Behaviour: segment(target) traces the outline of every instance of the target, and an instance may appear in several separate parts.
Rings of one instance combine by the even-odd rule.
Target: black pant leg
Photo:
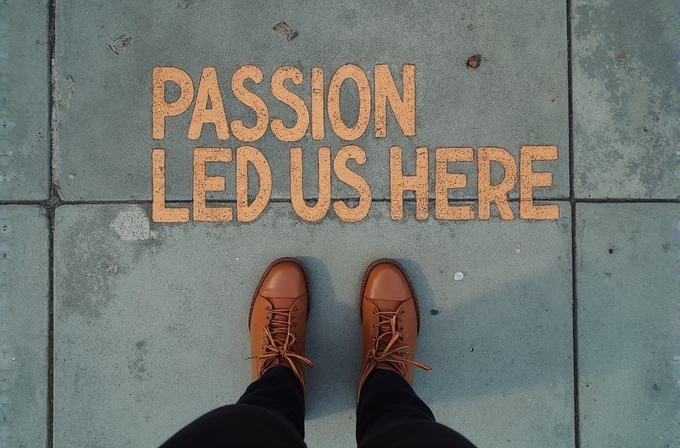
[[[278,366],[268,370],[261,378],[251,384],[236,404],[261,407],[275,413],[285,419],[296,430],[300,437],[304,438],[305,397],[302,386],[291,370],[286,367]]]
[[[415,393],[406,380],[393,371],[376,369],[369,375],[362,388],[357,409],[357,418],[356,437],[359,448],[382,447],[430,447],[475,448],[473,444],[451,428],[436,422],[434,416],[429,408]]]
[[[285,367],[276,367],[269,370],[258,380],[250,384],[236,404],[228,405],[215,409],[200,417],[182,429],[163,444],[160,448],[214,448],[237,447],[306,447],[304,440],[304,424],[305,402],[303,389],[291,370]]]

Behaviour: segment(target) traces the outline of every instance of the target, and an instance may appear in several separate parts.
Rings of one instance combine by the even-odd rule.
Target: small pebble
[[[481,56],[477,54],[472,56],[468,59],[466,64],[468,68],[475,69],[479,67],[481,60]]]
[[[454,280],[459,281],[463,279],[464,278],[464,274],[461,272],[456,272],[454,275]]]

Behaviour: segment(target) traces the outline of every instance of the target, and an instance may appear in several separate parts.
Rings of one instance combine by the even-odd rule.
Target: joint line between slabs
[[[569,199],[571,212],[572,286],[572,333],[573,355],[573,372],[574,444],[575,448],[581,448],[580,417],[579,374],[578,329],[577,266],[576,208],[577,201],[575,197],[574,176],[574,131],[573,76],[572,19],[571,21],[572,1],[566,0],[566,32],[567,54],[568,110],[568,136],[569,172]]]
[[[580,448],[581,444],[580,423],[580,399],[579,376],[579,351],[578,328],[578,301],[577,286],[578,282],[577,261],[577,220],[576,203],[572,200],[571,207],[571,227],[572,273],[572,326],[573,360],[574,418],[575,444],[575,448]]]
[[[54,382],[55,358],[54,316],[55,302],[54,292],[55,218],[56,209],[59,205],[59,198],[54,176],[55,126],[55,110],[56,104],[54,100],[55,90],[55,74],[54,69],[56,38],[56,0],[48,0],[48,62],[48,125],[49,129],[48,136],[48,156],[49,168],[48,173],[49,199],[43,205],[46,211],[49,226],[48,265],[48,373],[47,396],[47,448],[54,448],[55,422],[55,412],[54,408],[55,386]]]
[[[135,205],[148,206],[152,204],[152,200],[65,200],[59,199],[55,191],[48,200],[0,200],[0,206],[22,205],[29,206],[39,206],[55,209],[63,205]],[[579,199],[571,197],[562,197],[560,198],[533,198],[534,203],[559,202],[567,202],[575,204],[680,204],[680,199],[639,199],[617,198],[595,198]],[[454,204],[461,204],[478,203],[478,198],[450,198],[449,203]],[[227,199],[221,200],[209,199],[205,202],[212,205],[223,204],[235,204],[237,199]],[[191,205],[193,200],[168,200],[165,204]],[[272,198],[269,203],[291,203],[290,198]],[[372,198],[373,203],[391,203],[391,198]],[[357,197],[336,197],[331,200],[358,201]],[[404,198],[403,203],[416,203],[416,198]],[[514,203],[520,202],[519,198],[509,198],[507,202]],[[318,198],[305,198],[306,201],[313,200],[318,200]],[[427,202],[434,202],[436,199],[430,198]]]

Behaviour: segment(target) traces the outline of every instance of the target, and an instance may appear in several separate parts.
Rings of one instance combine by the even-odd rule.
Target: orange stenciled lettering
[[[558,159],[558,148],[555,146],[522,146],[520,150],[520,218],[530,220],[555,220],[559,218],[559,206],[555,204],[543,205],[534,205],[533,200],[533,189],[539,187],[548,187],[552,186],[552,173],[548,172],[533,172],[532,161],[552,161]]]
[[[331,200],[331,165],[330,161],[331,155],[330,148],[326,147],[321,147],[318,152],[318,198],[315,205],[311,206],[307,205],[304,198],[303,183],[303,173],[302,148],[298,147],[294,147],[290,149],[290,190],[292,206],[297,215],[306,221],[313,222],[319,221],[326,216]]]
[[[206,123],[213,123],[215,127],[217,138],[221,140],[225,140],[230,139],[227,120],[219,84],[215,67],[205,67],[201,77],[187,137],[191,140],[198,140],[201,135],[203,127]],[[207,107],[209,102],[211,107]]]
[[[291,127],[287,127],[281,119],[274,119],[271,123],[271,129],[275,136],[281,141],[290,142],[294,142],[302,139],[308,130],[309,124],[309,114],[307,106],[302,98],[285,88],[284,81],[289,79],[296,85],[300,85],[303,80],[303,74],[299,68],[292,66],[284,66],[276,70],[271,80],[271,90],[273,95],[280,101],[292,108],[295,112],[297,116],[296,123]]]
[[[375,101],[375,136],[379,138],[387,136],[386,116],[387,104],[388,100],[398,124],[405,136],[416,136],[415,111],[415,65],[411,64],[407,64],[402,67],[402,96],[400,97],[393,77],[387,64],[377,64],[374,69]]]
[[[448,170],[449,163],[464,162],[472,162],[474,157],[473,148],[469,147],[463,148],[456,148],[443,147],[436,148],[435,157],[435,218],[449,220],[469,220],[474,219],[474,212],[471,206],[465,205],[453,206],[449,204],[448,197],[448,191],[451,189],[467,187],[467,175],[458,173],[449,173]]]
[[[320,68],[314,67],[312,71],[311,110],[311,131],[313,139],[318,141],[324,139],[325,134],[324,83],[324,70]]]
[[[416,198],[416,219],[421,220],[427,219],[429,214],[428,207],[429,194],[428,177],[428,151],[426,147],[418,147],[416,150],[416,174],[411,176],[407,176],[403,174],[402,155],[402,148],[397,146],[390,147],[390,179],[391,201],[391,219],[400,221],[403,217],[403,192],[407,190],[411,190],[415,192]]]
[[[230,148],[194,148],[194,171],[193,194],[193,217],[195,221],[205,221],[210,222],[231,221],[233,216],[231,207],[208,207],[206,203],[206,192],[211,191],[223,191],[225,188],[225,178],[221,176],[208,176],[205,171],[206,163],[213,162],[220,162],[227,163],[232,161],[232,152]]]
[[[233,75],[231,85],[235,98],[253,110],[256,116],[256,123],[251,127],[246,127],[240,119],[232,121],[231,128],[234,137],[245,142],[252,142],[258,140],[263,137],[268,127],[269,121],[269,112],[266,103],[259,96],[244,87],[245,80],[251,80],[257,84],[261,83],[264,79],[262,71],[258,67],[251,65],[246,65],[238,68]]]
[[[346,64],[339,68],[332,77],[328,90],[328,102],[327,106],[329,119],[334,132],[343,140],[352,141],[357,139],[363,135],[369,123],[371,112],[371,90],[369,82],[364,71],[359,67],[353,64]],[[340,106],[340,93],[343,83],[347,80],[352,80],[356,84],[359,95],[359,111],[357,122],[351,127],[346,125],[341,115]]]
[[[272,177],[270,165],[265,157],[257,148],[250,146],[242,146],[236,149],[236,184],[237,206],[237,220],[240,222],[250,222],[257,218],[265,208],[268,203],[271,196],[272,188]],[[259,190],[256,196],[250,204],[248,202],[248,191],[249,187],[248,170],[249,163],[254,167],[259,179]]]
[[[369,185],[365,179],[347,167],[347,161],[354,160],[358,165],[363,165],[366,160],[366,152],[361,148],[354,145],[347,145],[338,152],[334,160],[334,171],[339,180],[355,189],[359,194],[359,203],[354,207],[349,207],[344,201],[334,201],[333,207],[336,214],[342,221],[349,222],[356,222],[365,218],[369,212],[372,204],[371,190]]]
[[[185,208],[170,208],[166,207],[165,196],[165,151],[161,148],[156,148],[152,150],[152,218],[153,222],[173,223],[185,222],[189,222],[189,210]]]
[[[154,67],[152,71],[152,137],[156,140],[161,140],[165,138],[165,124],[167,117],[179,115],[186,111],[193,101],[194,91],[194,87],[191,77],[181,69],[173,67]],[[180,92],[178,99],[173,102],[167,102],[165,98],[166,91],[165,87],[167,82],[172,82],[179,86]]]
[[[490,203],[495,203],[503,220],[514,220],[514,215],[508,201],[508,194],[514,187],[517,182],[517,170],[516,163],[512,155],[506,150],[502,148],[490,147],[484,147],[478,149],[478,188],[479,218],[487,221],[490,217]],[[493,185],[491,179],[491,161],[500,164],[504,170],[504,176],[500,183]]]

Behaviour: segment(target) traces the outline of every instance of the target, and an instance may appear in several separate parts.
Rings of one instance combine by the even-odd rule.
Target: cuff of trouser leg
[[[243,395],[239,399],[236,404],[240,404],[258,406],[287,419],[296,426],[300,434],[304,439],[304,427],[305,399],[302,386],[296,377],[288,367],[276,366],[266,372],[258,379],[250,384]]]
[[[425,447],[462,448],[477,448],[469,440],[457,432],[443,424],[426,420],[409,420],[407,421],[395,421],[376,430],[369,430],[364,438],[358,442],[358,448],[379,448],[383,447],[400,448]]]
[[[375,370],[363,385],[360,400],[357,406],[356,436],[358,444],[368,435],[383,427],[389,427],[396,421],[435,421],[434,415],[425,402],[419,398],[409,383],[397,373],[387,370]]]
[[[418,397],[412,386],[407,380],[397,373],[391,370],[385,369],[380,369],[376,368],[367,376],[359,391],[359,397],[357,405],[359,408],[365,400],[371,398],[371,395],[380,394],[386,391],[390,392],[397,391]]]
[[[218,408],[202,416],[181,430],[161,446],[161,448],[187,448],[191,447],[212,448],[222,448],[226,446],[235,446],[248,448],[265,447],[285,447],[306,448],[306,444],[296,428],[292,423],[272,412],[258,406],[243,404],[234,404]]]
[[[362,397],[364,397],[367,390],[370,385],[373,378],[376,372],[375,368],[372,372],[370,372],[364,381],[360,386],[358,393],[357,402],[357,404],[361,403],[362,399]]]

